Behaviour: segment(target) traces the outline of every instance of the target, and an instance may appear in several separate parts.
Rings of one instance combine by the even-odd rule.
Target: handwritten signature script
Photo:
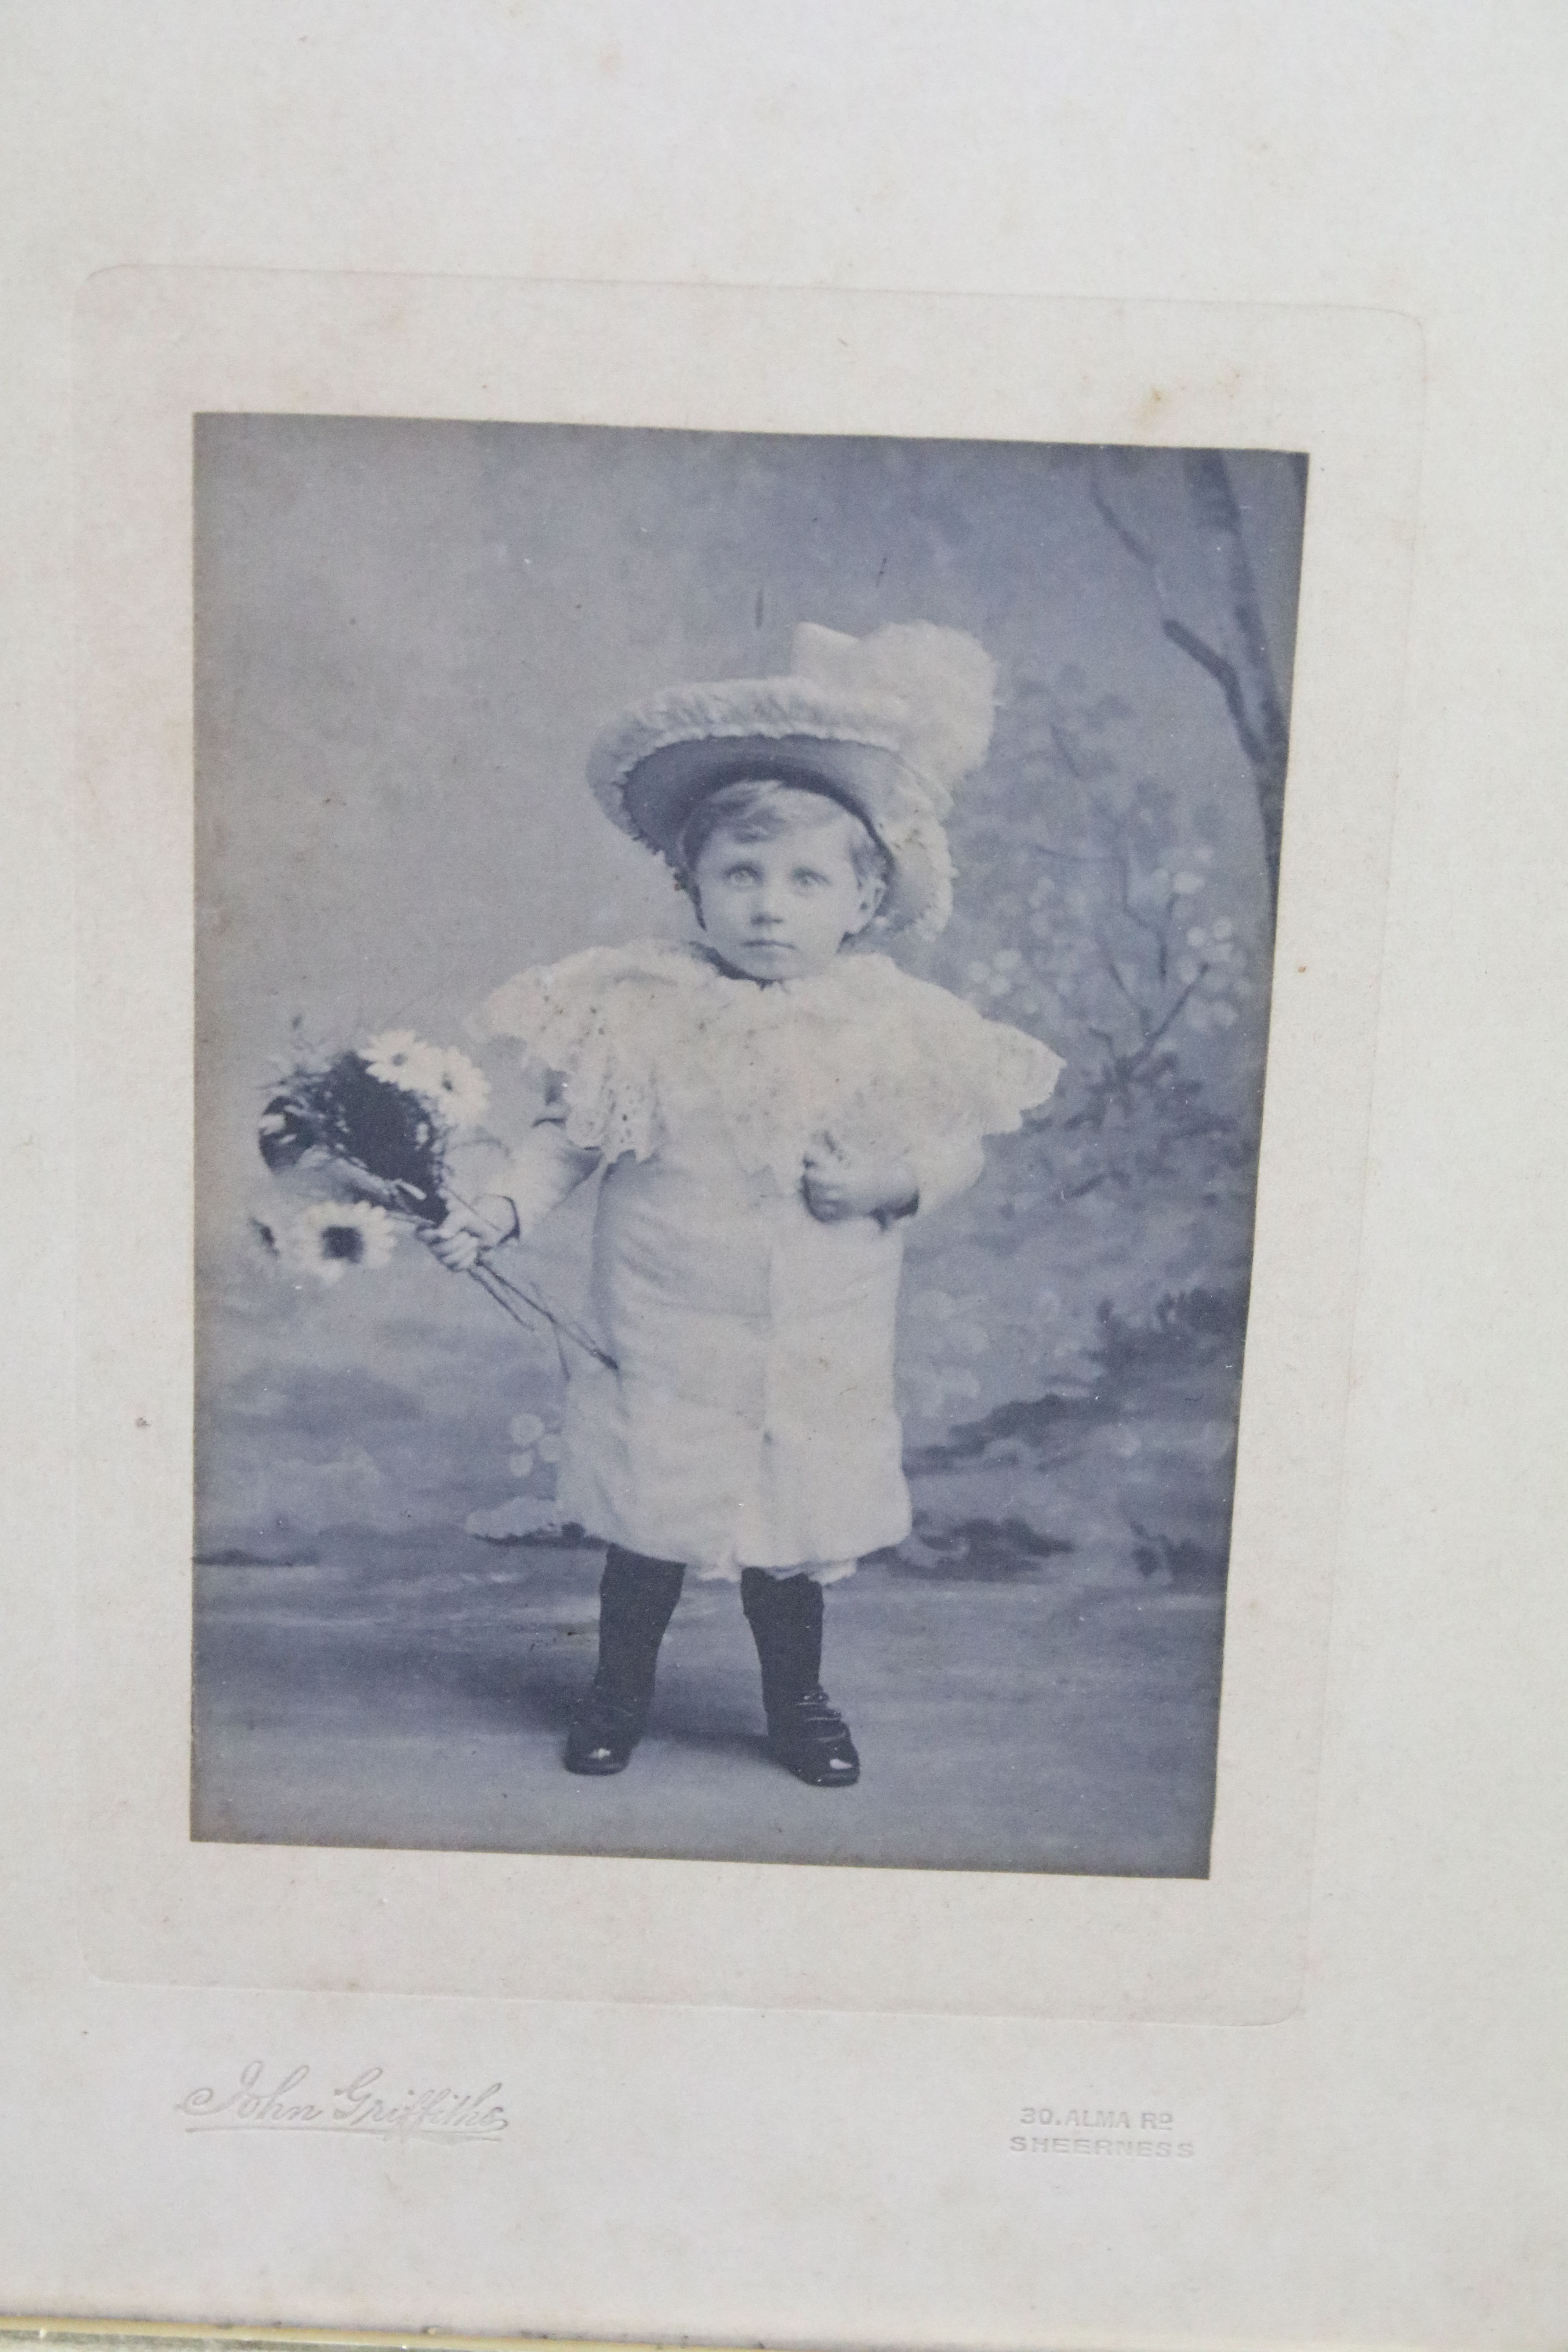
[[[509,2127],[498,2081],[477,2092],[464,2092],[447,2084],[394,2089],[381,2065],[369,2065],[345,2083],[311,2094],[311,2068],[303,2063],[279,2074],[258,2057],[243,2065],[230,2086],[203,2085],[191,2089],[175,2106],[188,2132],[235,2131],[310,2132],[356,2136],[374,2139],[426,2140],[454,2145],[499,2141]]]

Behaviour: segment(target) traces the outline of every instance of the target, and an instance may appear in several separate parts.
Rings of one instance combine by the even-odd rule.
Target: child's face
[[[691,877],[704,930],[713,948],[732,968],[757,981],[773,981],[820,972],[828,966],[845,940],[863,929],[875,908],[876,886],[858,877],[850,849],[854,818],[836,808],[818,816],[808,803],[800,821],[769,838],[743,842],[719,827],[705,844]]]

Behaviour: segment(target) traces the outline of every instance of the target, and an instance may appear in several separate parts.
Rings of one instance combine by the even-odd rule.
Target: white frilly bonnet
[[[858,813],[888,853],[892,874],[878,919],[882,927],[935,934],[952,913],[952,864],[942,821],[952,808],[953,787],[984,760],[992,734],[997,667],[974,638],[962,630],[927,623],[892,624],[861,639],[809,622],[795,628],[787,676],[677,686],[659,693],[620,717],[599,735],[589,756],[588,781],[603,809],[618,827],[675,865],[681,835],[697,803],[710,793],[743,777],[774,777],[825,793]]]

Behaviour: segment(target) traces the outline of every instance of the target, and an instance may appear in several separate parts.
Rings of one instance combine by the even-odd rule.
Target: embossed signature
[[[189,2091],[174,2107],[187,2132],[236,2131],[312,2132],[355,2136],[381,2140],[417,2139],[455,2145],[500,2141],[509,2126],[498,2081],[477,2092],[463,2092],[446,2084],[391,2091],[383,2066],[367,2066],[351,2079],[314,2096],[309,2088],[312,2070],[306,2063],[270,2075],[265,2059],[257,2058],[243,2064],[231,2086],[202,2085]]]

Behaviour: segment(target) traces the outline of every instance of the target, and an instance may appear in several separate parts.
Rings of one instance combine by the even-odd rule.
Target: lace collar
[[[868,993],[884,992],[889,976],[898,970],[885,954],[874,951],[841,951],[826,968],[812,973],[761,980],[731,968],[705,941],[690,940],[673,943],[658,961],[695,981],[700,992],[763,1019],[800,1009],[832,1014],[850,1013],[864,1006]]]

